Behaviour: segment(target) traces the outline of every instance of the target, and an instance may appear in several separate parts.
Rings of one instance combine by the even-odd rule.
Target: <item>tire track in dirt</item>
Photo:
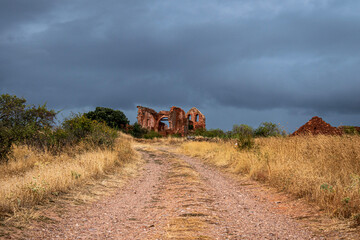
[[[218,228],[224,233],[220,239],[318,239],[311,231],[306,229],[301,225],[295,221],[284,216],[271,211],[271,206],[263,202],[260,202],[251,195],[244,191],[241,186],[214,169],[207,166],[192,158],[184,156],[178,156],[200,173],[203,180],[206,184],[208,192],[212,192],[214,202],[217,207],[217,217],[220,219]]]
[[[171,214],[164,236],[173,239],[321,239],[303,226],[295,221],[284,216],[271,211],[271,207],[261,202],[244,192],[241,187],[233,180],[226,177],[217,170],[209,167],[203,164],[196,159],[177,154],[172,154],[171,165],[167,180],[165,183],[164,199]]]

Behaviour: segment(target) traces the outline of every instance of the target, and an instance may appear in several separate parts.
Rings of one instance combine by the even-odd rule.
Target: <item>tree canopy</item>
[[[85,114],[86,117],[92,120],[96,120],[101,122],[105,122],[108,126],[112,128],[121,129],[125,128],[128,123],[129,125],[129,120],[123,112],[119,110],[114,110],[110,108],[100,107],[96,107],[95,111],[91,111]]]

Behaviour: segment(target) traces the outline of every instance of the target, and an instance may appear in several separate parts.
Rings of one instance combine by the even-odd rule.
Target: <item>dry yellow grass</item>
[[[244,174],[253,179],[265,182],[279,189],[307,199],[318,204],[322,208],[333,215],[341,217],[348,217],[352,216],[359,221],[360,217],[360,136],[304,136],[302,137],[278,138],[268,138],[256,139],[256,145],[255,149],[248,151],[244,150],[240,151],[231,143],[187,142],[182,144],[181,151],[189,155],[203,158],[210,163],[220,167],[223,167],[234,173]]]
[[[131,146],[131,137],[121,134],[117,140],[114,149],[96,149],[76,154],[64,153],[57,156],[52,155],[46,152],[39,152],[23,147],[15,147],[13,158],[6,164],[0,165],[0,216],[10,216],[21,208],[28,208],[37,204],[53,195],[57,195],[62,192],[66,192],[73,187],[86,183],[88,179],[93,179],[115,170],[124,164],[133,160],[135,153]]]

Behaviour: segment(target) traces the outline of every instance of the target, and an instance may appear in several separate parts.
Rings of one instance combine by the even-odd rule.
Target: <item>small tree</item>
[[[37,107],[34,105],[25,105],[26,101],[24,98],[19,98],[15,95],[3,94],[0,97],[0,160],[6,158],[11,149],[12,143],[26,143],[27,140],[31,140],[31,142],[35,142],[39,137],[42,131],[53,126],[56,113],[54,110],[47,110],[46,104]]]
[[[95,111],[91,111],[85,114],[86,117],[92,120],[96,120],[100,122],[105,122],[109,127],[117,129],[124,129],[129,122],[128,118],[126,116],[122,111],[118,110],[114,110],[110,108],[98,107],[96,107]]]
[[[280,126],[274,123],[270,122],[264,122],[260,124],[260,125],[255,131],[255,136],[262,137],[279,136],[286,134],[284,131],[285,130],[280,129]]]
[[[74,114],[63,122],[62,127],[66,134],[67,142],[71,144],[76,144],[82,142],[89,143],[93,145],[102,147],[104,146],[108,147],[112,147],[117,136],[117,131],[114,129],[107,126],[105,122],[99,122],[95,120],[92,120],[81,114]]]
[[[254,131],[252,127],[248,125],[244,124],[240,124],[242,125],[233,125],[233,128],[230,134],[231,134],[232,137],[245,136],[252,136],[254,135]]]
[[[149,132],[145,129],[141,127],[141,125],[136,122],[130,127],[129,133],[134,137],[137,138],[141,138],[146,134]]]

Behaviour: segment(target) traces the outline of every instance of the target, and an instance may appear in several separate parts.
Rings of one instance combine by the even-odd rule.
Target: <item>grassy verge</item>
[[[208,162],[237,174],[244,174],[253,179],[267,183],[277,188],[316,203],[326,211],[338,217],[353,217],[360,225],[360,136],[305,136],[303,137],[279,138],[264,138],[256,139],[256,148],[249,150],[238,150],[233,143],[187,142],[182,144],[181,151],[186,154],[204,159]]]
[[[68,192],[71,188],[85,184],[90,180],[99,177],[117,170],[125,164],[134,160],[135,153],[131,146],[132,138],[122,134],[117,139],[113,149],[106,149],[96,148],[86,151],[73,151],[70,149],[56,156],[46,152],[41,152],[24,147],[15,147],[13,157],[8,163],[0,165],[0,219],[12,215],[20,209],[29,208],[55,195],[56,196],[63,192]]]

